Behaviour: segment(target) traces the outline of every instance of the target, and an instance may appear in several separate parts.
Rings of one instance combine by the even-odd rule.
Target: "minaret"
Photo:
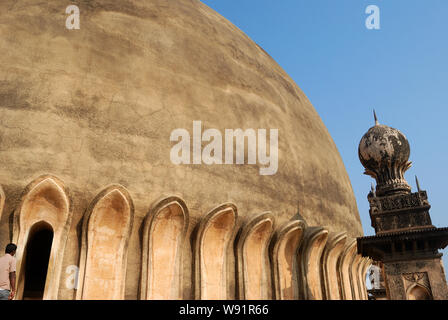
[[[369,175],[376,180],[376,191],[373,187],[367,196],[370,206],[370,216],[372,226],[375,230],[376,235],[357,239],[358,253],[377,261],[382,265],[387,297],[392,300],[416,300],[425,299],[448,300],[448,288],[441,258],[442,254],[437,250],[445,248],[448,244],[448,228],[436,228],[432,224],[429,212],[430,207],[426,191],[420,190],[420,184],[416,178],[418,192],[412,193],[411,188],[405,179],[403,174],[412,166],[409,161],[410,147],[407,139],[399,130],[379,124],[375,113],[375,124],[361,139],[358,151],[360,160],[365,169],[365,174]]]

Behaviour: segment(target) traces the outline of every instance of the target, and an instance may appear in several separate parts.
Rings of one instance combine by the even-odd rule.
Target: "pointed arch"
[[[300,278],[302,298],[305,300],[323,300],[323,293],[322,288],[323,282],[321,278],[321,261],[322,253],[328,238],[328,230],[322,227],[310,227],[305,230],[303,243],[299,251],[300,261]]]
[[[352,299],[355,300],[361,300],[360,293],[360,287],[361,285],[359,275],[360,270],[359,270],[363,260],[362,256],[360,254],[356,254],[351,264],[349,269],[350,271],[351,285],[352,283],[351,289],[352,287]]]
[[[274,216],[270,213],[264,213],[257,216],[244,226],[239,235],[237,246],[238,272],[237,271],[238,283],[238,295],[240,300],[263,300],[270,299],[272,294],[271,289],[271,274],[268,249],[268,245],[272,235],[274,224]]]
[[[69,230],[72,218],[72,214],[69,197],[62,181],[54,176],[48,175],[44,175],[31,182],[24,190],[21,202],[18,208],[14,213],[15,223],[13,235],[13,242],[17,243],[18,248],[17,253],[17,275],[16,284],[17,290],[16,299],[22,299],[24,291],[26,264],[25,260],[28,242],[31,235],[30,233],[36,225],[45,223],[51,227],[53,234],[45,283],[45,288],[43,294],[42,299],[49,300],[57,299],[62,269],[62,264]]]
[[[128,244],[133,222],[133,205],[131,197],[124,187],[117,185],[112,185],[101,192],[92,202],[83,218],[82,233],[82,244],[80,260],[79,281],[77,295],[77,299],[88,300],[95,300],[99,299],[110,300],[124,299],[124,293],[126,276],[127,254]]]
[[[341,255],[338,260],[338,279],[341,299],[346,300],[353,300],[352,291],[351,279],[350,272],[350,267],[354,257],[355,257],[357,248],[356,245],[356,239],[351,238],[347,239],[345,247]]]
[[[197,300],[225,300],[229,298],[228,278],[229,268],[228,264],[229,258],[229,245],[235,230],[237,215],[237,209],[235,205],[227,203],[220,206],[214,209],[202,219],[198,229],[195,247],[195,296]]]
[[[360,287],[359,285],[360,293],[360,300],[368,300],[368,296],[366,284],[367,278],[367,270],[371,264],[371,260],[369,258],[363,257],[359,270],[359,277]]]
[[[303,233],[305,229],[305,222],[302,220],[294,220],[282,226],[275,234],[272,240],[273,245],[271,251],[272,269],[274,286],[275,298],[277,300],[291,300],[298,299],[299,295],[297,273],[297,252],[303,237]]]
[[[433,300],[430,290],[424,286],[416,283],[408,288],[406,293],[407,299],[408,300]]]
[[[182,276],[182,248],[184,243],[189,221],[189,215],[188,210],[183,200],[177,197],[173,196],[162,200],[155,205],[149,212],[145,219],[143,227],[142,264],[142,270],[140,290],[140,298],[146,300],[171,300],[182,299],[182,288],[181,284]]]
[[[373,260],[369,258],[368,259],[365,268],[364,273],[366,276],[366,280],[367,278],[367,275],[368,271],[372,265],[373,264]],[[369,298],[367,288],[367,280],[364,283],[364,300],[368,300]]]
[[[337,262],[339,258],[343,251],[347,237],[346,231],[339,233],[332,233],[330,234],[326,245],[322,255],[322,279],[324,279],[324,291],[326,300],[341,300],[338,281],[337,270]]]

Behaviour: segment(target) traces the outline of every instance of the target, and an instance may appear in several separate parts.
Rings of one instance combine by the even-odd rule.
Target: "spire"
[[[374,114],[375,126],[379,125],[379,122],[374,108],[373,112]]]
[[[419,181],[417,176],[415,176],[418,193],[419,192],[421,191]]]

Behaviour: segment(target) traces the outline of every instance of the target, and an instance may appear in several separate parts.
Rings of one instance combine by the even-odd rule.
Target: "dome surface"
[[[380,195],[392,192],[409,192],[410,188],[404,177],[404,173],[410,168],[411,164],[408,160],[410,156],[410,147],[407,138],[397,129],[384,125],[379,124],[377,120],[375,126],[371,127],[368,131],[362,138],[359,144],[358,153],[360,161],[365,168],[365,174],[369,175],[377,180],[377,191]]]
[[[398,130],[384,125],[376,125],[368,130],[368,131],[362,138],[359,145],[359,159],[366,169],[373,170],[377,170],[384,166],[388,166],[392,163],[397,162],[401,163],[409,161],[410,151],[409,143],[405,136]]]
[[[273,59],[234,25],[199,1],[135,0],[106,0],[74,1],[80,8],[80,30],[68,30],[65,26],[67,4],[56,0],[39,3],[33,0],[2,0],[0,4],[0,141],[0,182],[9,201],[2,216],[2,223],[8,223],[8,214],[19,201],[23,188],[40,175],[51,174],[63,181],[69,191],[73,213],[72,229],[76,227],[88,205],[101,190],[112,184],[122,185],[128,190],[135,207],[134,230],[130,244],[138,243],[138,231],[150,205],[163,197],[175,195],[184,199],[194,223],[217,205],[227,202],[235,203],[239,215],[242,219],[270,210],[279,222],[288,220],[299,212],[310,225],[325,225],[332,231],[347,231],[351,237],[363,235],[354,195],[346,170],[334,143],[316,111],[305,95]],[[275,175],[259,175],[259,165],[175,165],[170,160],[170,151],[174,144],[170,139],[171,131],[183,127],[191,133],[193,121],[201,121],[203,129],[279,129],[278,171]]]

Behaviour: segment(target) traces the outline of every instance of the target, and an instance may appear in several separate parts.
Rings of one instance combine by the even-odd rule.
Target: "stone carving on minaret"
[[[406,230],[433,227],[429,214],[430,205],[425,191],[420,190],[419,182],[417,192],[411,194],[411,188],[404,177],[405,172],[411,167],[410,157],[410,147],[407,138],[398,130],[379,123],[374,111],[375,124],[362,138],[360,142],[358,152],[360,160],[365,168],[365,174],[369,175],[377,181],[376,190],[373,186],[368,196],[372,225],[377,233],[389,232],[393,230]]]
[[[448,244],[448,228],[437,228],[432,224],[429,212],[431,208],[426,191],[420,189],[420,183],[416,177],[417,192],[411,192],[411,188],[404,177],[405,172],[411,167],[410,157],[410,147],[407,139],[399,130],[380,124],[374,111],[375,124],[361,139],[358,151],[360,161],[365,168],[365,174],[369,175],[376,180],[376,188],[372,187],[367,197],[370,205],[370,215],[372,226],[375,230],[376,235],[358,238],[357,243],[358,253],[368,257],[380,263],[382,267],[388,299],[405,299],[410,300],[435,299],[439,300],[448,299],[448,288],[440,257],[443,255],[437,250],[445,248]]]

